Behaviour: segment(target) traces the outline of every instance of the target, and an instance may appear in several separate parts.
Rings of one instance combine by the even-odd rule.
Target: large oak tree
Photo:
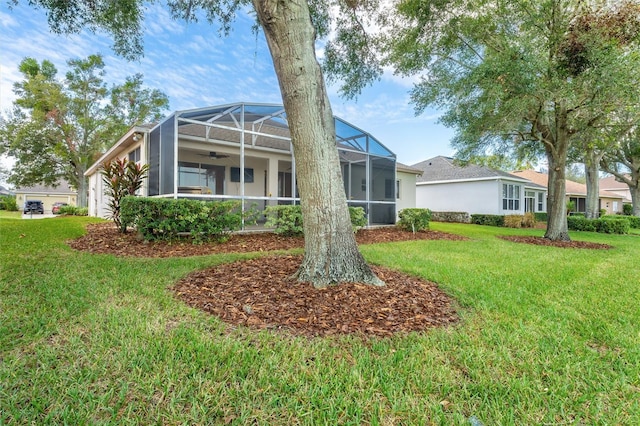
[[[435,0],[431,1],[405,0],[397,7],[404,19],[399,21],[392,42],[390,60],[404,74],[423,74],[412,92],[412,98],[420,112],[429,105],[444,109],[442,122],[458,130],[453,144],[462,156],[472,156],[489,150],[500,151],[531,144],[543,147],[549,166],[548,208],[549,216],[545,237],[554,240],[568,240],[565,200],[565,174],[569,149],[596,127],[601,126],[615,109],[632,101],[628,96],[637,90],[638,51],[635,43],[640,13],[637,2],[584,2],[576,0],[544,0],[533,2],[526,0]]]
[[[68,60],[69,69],[64,79],[59,79],[54,65],[46,59],[40,63],[34,58],[26,58],[18,65],[24,79],[13,86],[16,97],[12,114],[0,127],[0,151],[17,159],[8,181],[18,186],[29,186],[42,183],[53,187],[63,178],[78,191],[78,206],[87,206],[88,181],[84,174],[90,165],[127,129],[133,125],[160,119],[168,106],[168,97],[158,90],[144,88],[141,75],[129,76],[124,83],[109,89],[104,81],[104,63],[101,55],[91,55],[84,59]]]
[[[374,274],[359,252],[351,226],[337,150],[333,115],[321,69],[316,58],[315,45],[318,35],[327,35],[330,27],[329,7],[336,5],[348,12],[356,8],[359,2],[348,2],[317,0],[290,0],[216,1],[194,0],[190,1],[168,0],[167,4],[175,18],[190,20],[204,16],[211,22],[220,24],[223,31],[228,31],[238,11],[250,3],[254,8],[259,26],[263,29],[272,57],[288,121],[296,163],[296,170],[304,222],[305,256],[297,275],[298,280],[311,282],[318,287],[341,282],[359,282],[379,285],[383,284]],[[49,11],[49,21],[53,31],[65,33],[78,31],[84,28],[102,28],[114,36],[114,50],[128,58],[136,58],[142,51],[141,23],[144,13],[144,2],[139,0],[116,2],[108,0],[51,2],[47,0],[33,0],[28,3],[41,6]],[[342,27],[349,22],[338,19],[337,24]]]

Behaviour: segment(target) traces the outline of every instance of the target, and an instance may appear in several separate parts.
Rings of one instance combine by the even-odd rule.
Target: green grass
[[[0,210],[0,219],[20,219],[22,215],[21,211],[14,211]]]
[[[168,259],[128,259],[74,252],[63,241],[82,235],[84,225],[94,219],[77,217],[22,221],[0,218],[0,424],[381,424],[468,424],[472,415],[485,425],[532,424],[640,424],[640,238],[636,235],[619,236],[572,232],[572,238],[614,245],[609,251],[559,249],[518,244],[495,238],[500,234],[542,235],[543,231],[432,223],[433,229],[469,236],[469,241],[421,241],[365,246],[361,249],[369,262],[388,266],[437,282],[459,301],[463,321],[457,327],[366,342],[352,336],[309,340],[272,333],[233,328],[174,299],[166,287],[191,271],[243,257],[231,255]]]

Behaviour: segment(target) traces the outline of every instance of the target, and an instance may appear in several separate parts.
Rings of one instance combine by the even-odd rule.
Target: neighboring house
[[[67,181],[61,181],[57,186],[51,187],[42,185],[38,185],[31,187],[16,188],[15,192],[17,205],[22,209],[27,201],[32,200],[38,200],[43,202],[44,209],[45,213],[51,213],[53,203],[60,202],[75,206],[77,202],[77,191],[70,186]]]
[[[5,186],[0,185],[0,196],[11,196],[15,195],[15,193],[7,188],[3,187]]]
[[[623,203],[632,203],[631,192],[629,186],[625,183],[618,181],[615,176],[612,175],[607,177],[600,179],[599,184],[600,191],[607,194],[612,195],[617,195],[623,197]]]
[[[527,212],[546,212],[546,187],[540,185],[523,178],[487,167],[471,164],[464,166],[458,164],[450,157],[438,156],[410,166],[423,172],[417,179],[416,186],[416,206],[440,212],[466,212],[470,214],[493,214],[497,215],[520,214]]]
[[[282,105],[237,103],[175,112],[157,125],[134,127],[119,139],[85,174],[89,177],[89,215],[104,217],[109,215],[101,172],[103,162],[124,158],[149,165],[149,171],[139,195],[178,198],[193,198],[209,200],[239,199],[245,209],[254,206],[261,210],[268,205],[300,203],[296,191],[295,164],[285,110]],[[370,134],[336,117],[336,141],[347,198],[350,205],[364,207],[370,224],[391,224],[396,222],[397,208],[396,190],[400,186],[401,205],[411,205],[411,191],[402,189],[420,172],[402,169],[396,174],[396,156]]]
[[[586,185],[576,182],[570,180],[566,180],[566,193],[567,201],[572,201],[575,206],[573,211],[582,213],[586,212],[586,196],[587,192]],[[604,209],[607,214],[615,214],[621,212],[624,197],[604,190],[600,189],[599,194],[599,210]],[[515,171],[513,174],[547,187],[548,185],[548,174],[531,170]]]

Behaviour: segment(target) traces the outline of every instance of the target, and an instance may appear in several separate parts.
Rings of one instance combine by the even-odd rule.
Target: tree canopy
[[[453,144],[461,158],[470,158],[488,151],[499,152],[543,150],[549,163],[549,221],[545,237],[552,239],[569,239],[565,214],[565,174],[569,148],[594,128],[607,124],[607,118],[619,108],[625,108],[634,102],[640,59],[637,43],[640,25],[640,8],[636,2],[583,2],[575,0],[545,0],[538,2],[523,0],[500,0],[489,2],[478,0],[431,1],[405,0],[397,6],[401,17],[391,38],[388,59],[402,74],[423,76],[410,95],[419,113],[429,105],[443,109],[442,122],[457,131]]]
[[[59,78],[55,67],[48,59],[40,62],[33,58],[26,58],[18,65],[24,79],[13,86],[16,97],[12,114],[0,125],[0,150],[17,159],[8,181],[18,186],[29,186],[40,183],[53,186],[63,179],[78,190],[78,205],[86,206],[87,180],[83,174],[93,162],[131,126],[160,119],[168,106],[168,97],[159,90],[144,88],[142,75],[129,76],[124,83],[108,88],[104,80],[104,61],[100,55],[92,55],[84,59],[72,59],[67,62],[69,69],[63,80]]]

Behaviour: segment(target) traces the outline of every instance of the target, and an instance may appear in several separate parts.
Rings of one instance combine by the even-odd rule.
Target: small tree
[[[128,195],[135,196],[137,191],[141,188],[143,180],[146,176],[148,171],[148,165],[141,165],[135,162],[124,159],[118,159],[104,163],[102,172],[103,180],[106,185],[105,194],[111,198],[108,205],[111,212],[110,218],[114,221],[121,233],[127,233],[126,224],[123,225],[120,215],[120,203],[123,198]]]

